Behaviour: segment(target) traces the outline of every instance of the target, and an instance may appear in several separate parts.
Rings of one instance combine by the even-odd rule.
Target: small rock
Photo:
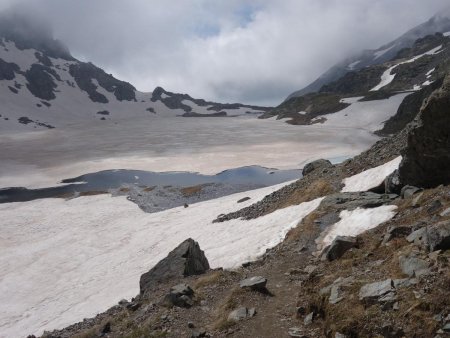
[[[240,287],[243,288],[249,288],[253,290],[260,291],[264,292],[268,290],[266,288],[267,279],[261,276],[255,276],[242,280],[240,283]]]
[[[322,256],[322,260],[326,260],[331,261],[338,259],[343,256],[345,252],[346,252],[352,248],[356,247],[357,243],[356,238],[352,237],[342,236],[337,236],[330,245],[330,246],[326,248],[324,253]]]
[[[139,310],[139,308],[141,304],[137,302],[132,302],[128,304],[127,303],[126,308],[132,311],[136,311],[138,308]]]
[[[450,249],[450,220],[447,220],[427,227],[428,238],[429,248],[431,252],[438,250],[446,250]]]
[[[237,203],[242,203],[251,199],[250,197],[245,197],[237,201]]]
[[[361,287],[359,294],[359,299],[367,304],[371,304],[378,301],[382,297],[387,295],[390,293],[395,293],[394,283],[392,279],[388,279],[382,282],[378,282],[367,284]]]
[[[401,190],[400,196],[404,199],[412,197],[415,194],[423,190],[423,189],[416,187],[408,185],[405,185]]]
[[[346,336],[345,335],[338,332],[335,333],[335,338],[346,338]]]
[[[188,208],[189,206],[186,202],[184,205],[184,208]]]
[[[429,268],[430,264],[430,263],[422,259],[412,256],[407,257],[403,256],[400,256],[399,259],[400,269],[401,267],[402,272],[410,277],[417,277],[428,274],[431,272]]]
[[[189,321],[187,325],[188,325],[189,328],[194,328],[195,326],[193,322]]]
[[[423,196],[423,192],[419,193],[416,197],[414,197],[411,203],[411,206],[415,208],[419,207],[421,202],[421,200]]]
[[[121,299],[118,303],[119,305],[124,306],[128,304],[128,300],[125,299]]]
[[[384,244],[390,241],[395,238],[400,238],[405,237],[410,235],[412,231],[412,228],[408,226],[393,226],[389,227],[383,241]]]
[[[308,314],[304,319],[304,325],[307,326],[311,324],[312,324],[314,317],[314,312],[312,312]]]
[[[446,209],[440,213],[441,218],[442,217],[445,217],[450,215],[450,207]]]
[[[450,333],[450,323],[446,323],[448,324],[445,324],[442,328],[443,331],[449,333]]]
[[[193,289],[189,285],[182,283],[184,284],[179,284],[171,288],[170,293],[164,297],[164,301],[167,305],[172,306],[183,307],[188,308],[193,305],[192,297],[194,293]]]
[[[432,202],[432,203],[427,209],[428,214],[432,215],[433,214],[435,213],[443,206],[441,201],[440,200],[436,200]]]
[[[291,327],[293,328],[289,328],[288,333],[290,337],[303,338],[307,338],[308,336],[304,334],[304,332],[301,328],[297,327]]]
[[[207,335],[207,334],[206,330],[202,329],[200,330],[194,330],[191,335],[191,338],[199,338],[206,337]]]
[[[342,300],[344,299],[341,292],[340,287],[339,285],[333,285],[331,288],[329,300],[329,303],[333,304],[337,304],[338,303]]]
[[[252,315],[250,315],[249,309],[248,309],[245,307],[239,307],[239,308],[231,312],[228,316],[228,321],[232,321],[237,322],[253,316],[254,316],[256,312],[254,308],[250,310],[252,310]]]
[[[309,265],[305,267],[303,271],[307,274],[311,274],[313,273],[317,270],[317,266],[311,265]]]

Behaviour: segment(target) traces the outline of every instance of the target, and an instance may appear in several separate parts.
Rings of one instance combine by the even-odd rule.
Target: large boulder
[[[168,254],[168,256],[162,260],[148,272],[143,274],[140,279],[140,293],[144,294],[155,286],[172,278],[179,277],[183,277],[202,274],[209,270],[209,263],[203,252],[200,248],[198,243],[192,239],[187,239],[176,248]]]
[[[418,117],[416,126],[410,132],[408,136],[408,144],[403,154],[403,159],[399,169],[400,181],[404,184],[420,187],[429,188],[435,187],[442,184],[446,185],[450,183],[450,108],[450,76],[447,76],[441,88],[433,93],[430,97],[428,101],[423,107]]]
[[[309,163],[305,165],[302,171],[302,175],[305,176],[312,172],[317,170],[318,169],[327,169],[332,167],[333,166],[331,162],[328,160],[322,159],[320,159]]]

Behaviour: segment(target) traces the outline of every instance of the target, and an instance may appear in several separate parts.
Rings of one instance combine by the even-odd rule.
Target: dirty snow
[[[397,74],[391,74],[393,70],[400,65],[414,62],[424,56],[429,55],[434,55],[438,53],[442,49],[442,45],[439,46],[435,48],[434,48],[429,51],[422,54],[416,56],[408,60],[399,63],[389,68],[383,73],[381,77],[381,81],[378,85],[371,89],[371,91],[377,91],[391,83],[394,79],[396,75]]]
[[[393,160],[382,165],[374,168],[369,169],[358,174],[344,179],[343,182],[345,186],[342,190],[342,192],[351,192],[366,191],[376,187],[383,183],[384,179],[392,173],[398,168],[402,159],[401,155]]]
[[[385,122],[387,120],[397,112],[399,106],[403,100],[408,94],[406,93],[395,95],[386,100],[365,101],[357,102],[361,97],[343,99],[342,102],[352,103],[350,106],[336,113],[325,115],[326,121],[318,126],[331,127],[337,127],[349,129],[363,129],[372,132],[382,129]]]
[[[139,293],[139,276],[153,266],[184,240],[190,237],[198,241],[213,267],[234,268],[261,255],[269,248],[277,245],[291,228],[320,204],[321,199],[286,208],[253,220],[233,220],[221,223],[211,223],[219,214],[231,212],[250,205],[283,186],[281,185],[240,193],[217,199],[152,214],[144,213],[134,204],[121,197],[112,198],[107,196],[84,197],[65,201],[61,199],[46,199],[23,203],[0,204],[0,216],[2,228],[0,239],[0,337],[20,337],[29,334],[40,334],[45,329],[61,328],[105,310],[123,298],[130,298]],[[249,201],[238,204],[237,201],[244,197],[252,197]]]
[[[446,32],[442,34],[446,37],[449,37],[450,36],[450,32]]]
[[[319,249],[323,249],[333,241],[338,236],[356,236],[368,230],[372,229],[394,217],[396,213],[397,206],[390,205],[386,206],[381,206],[376,208],[364,209],[358,208],[352,211],[344,210],[340,212],[340,221],[329,227],[321,236],[317,243]]]

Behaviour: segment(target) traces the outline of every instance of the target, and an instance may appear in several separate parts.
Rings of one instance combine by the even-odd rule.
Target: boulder
[[[390,241],[395,238],[403,238],[409,236],[412,232],[413,228],[409,226],[405,226],[400,225],[396,226],[391,226],[388,228],[383,240],[383,243],[386,243]]]
[[[331,162],[328,160],[322,159],[320,159],[309,163],[305,165],[302,171],[302,175],[305,176],[309,174],[318,169],[327,169],[332,167],[333,166]]]
[[[266,287],[267,279],[263,277],[259,276],[255,276],[242,280],[240,283],[240,287],[243,288],[248,288],[253,290],[260,291],[264,292],[267,291]]]
[[[361,287],[359,294],[359,299],[365,303],[370,305],[379,301],[383,297],[389,297],[390,294],[395,294],[394,280],[388,279],[384,281],[367,284]]]
[[[324,252],[322,256],[322,260],[326,260],[331,261],[338,259],[344,255],[348,250],[357,246],[357,241],[355,237],[337,236],[329,246],[325,248]]]
[[[162,260],[148,272],[143,274],[140,279],[140,293],[145,294],[159,284],[167,281],[172,278],[179,277],[184,277],[194,275],[202,274],[209,270],[209,263],[203,252],[200,248],[198,243],[191,239],[187,239],[176,248],[168,254],[168,256]]]
[[[408,134],[407,148],[402,153],[403,158],[399,168],[400,181],[406,184],[426,188],[432,188],[442,184],[447,185],[450,183],[450,127],[450,76],[447,76],[444,81],[442,87],[433,93],[421,110],[418,116],[416,124]]]
[[[450,249],[450,219],[427,227],[428,239],[429,248],[431,252],[438,250],[446,250]]]

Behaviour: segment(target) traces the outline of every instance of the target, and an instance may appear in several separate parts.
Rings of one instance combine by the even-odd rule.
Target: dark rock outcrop
[[[47,101],[52,100],[56,98],[55,91],[57,85],[54,80],[62,81],[59,76],[52,68],[39,64],[33,64],[30,69],[25,72],[25,76],[28,82],[27,87],[28,89],[34,96]]]
[[[71,76],[73,76],[79,88],[84,91],[87,92],[90,98],[93,102],[108,103],[108,99],[102,94],[97,91],[97,87],[91,80],[96,80],[101,87],[114,94],[117,100],[122,101],[132,101],[136,100],[135,93],[135,88],[130,84],[126,82],[118,80],[110,74],[108,74],[101,69],[90,63],[79,63],[70,65],[69,72]]]
[[[148,272],[143,274],[140,279],[140,293],[145,294],[158,284],[175,277],[183,277],[201,274],[205,273],[210,267],[207,259],[204,254],[204,252],[200,249],[199,244],[192,239],[187,239],[176,248],[168,254],[168,256],[162,260]]]
[[[450,145],[450,77],[447,77],[442,87],[432,95],[420,113],[417,126],[413,128],[408,137],[408,145],[403,155],[403,160],[399,168],[400,181],[404,184],[427,188],[435,187],[441,184],[450,184],[450,178]]]

